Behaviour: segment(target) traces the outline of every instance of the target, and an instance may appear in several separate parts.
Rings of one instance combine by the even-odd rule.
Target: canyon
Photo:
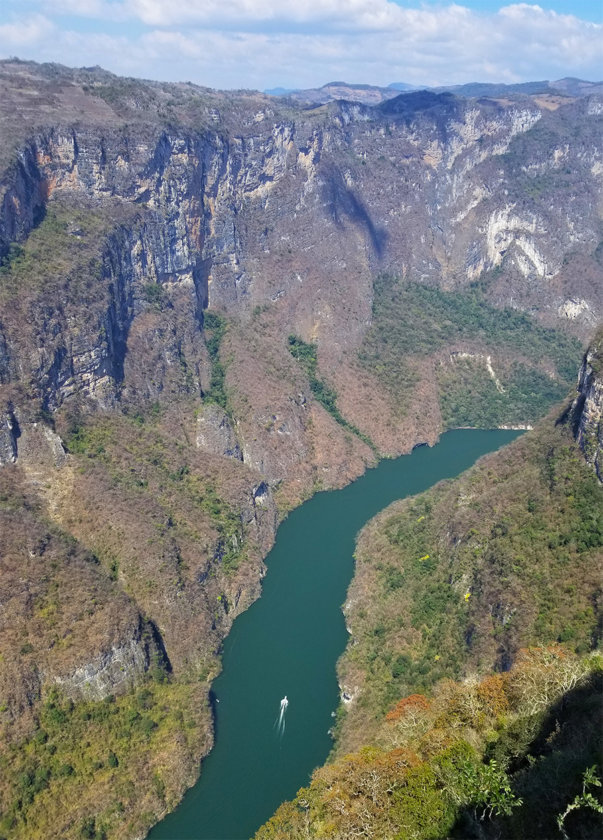
[[[52,830],[74,838],[92,813],[113,837],[136,837],[178,801],[213,742],[208,690],[218,671],[221,645],[236,616],[260,595],[265,558],[282,517],[317,490],[342,487],[382,457],[397,456],[455,426],[531,425],[573,387],[584,347],[603,317],[601,96],[556,90],[465,98],[429,91],[407,92],[374,106],[338,100],[310,106],[253,92],[219,92],[190,85],[125,80],[102,71],[3,60],[0,64],[0,436],[2,607],[0,720],[11,777],[1,791],[4,833],[37,838]],[[580,379],[585,404],[575,416],[596,417],[601,395],[587,362]],[[58,719],[76,741],[87,719],[98,727],[76,762],[72,744],[52,741]],[[587,457],[600,472],[600,432],[585,433],[592,421],[578,419],[576,428]],[[57,805],[68,788],[70,808]],[[20,792],[17,777],[30,779]]]

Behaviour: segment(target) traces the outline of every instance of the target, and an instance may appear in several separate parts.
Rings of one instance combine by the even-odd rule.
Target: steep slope
[[[549,838],[596,840],[601,834],[603,808],[597,764],[600,757],[600,707],[602,683],[601,657],[578,658],[558,648],[530,648],[509,672],[464,683],[442,682],[430,698],[418,693],[402,699],[381,721],[375,746],[367,746],[316,771],[309,786],[301,789],[293,802],[284,803],[256,835],[257,840],[296,840],[300,838],[338,838],[370,837],[376,840],[441,840]]]
[[[599,641],[601,616],[599,603],[603,552],[603,490],[592,467],[599,459],[597,394],[601,385],[600,332],[586,355],[576,398],[561,421],[551,417],[500,452],[486,457],[456,481],[442,483],[423,495],[391,505],[364,528],[357,541],[356,573],[344,608],[351,640],[338,666],[344,701],[337,722],[334,762],[315,772],[310,787],[301,790],[293,803],[285,803],[257,837],[526,837],[599,837],[601,826],[596,764],[600,756],[600,659],[588,653]],[[585,435],[593,444],[580,451]]]
[[[603,481],[603,355],[603,329],[599,330],[584,359],[579,376],[578,395],[570,409],[570,419],[574,427],[574,435],[586,459],[595,469],[599,480]]]
[[[167,805],[174,804],[194,779],[199,755],[212,745],[211,720],[206,700],[207,686],[202,680],[173,678],[160,635],[152,620],[142,615],[134,599],[124,592],[118,569],[108,575],[98,557],[48,519],[26,471],[14,465],[0,470],[0,549],[2,614],[0,640],[0,716],[2,780],[0,784],[0,836],[29,838],[99,836],[134,837]],[[100,833],[83,834],[85,827],[97,825]]]
[[[188,330],[199,327],[193,316],[208,305],[231,318],[226,384],[243,402],[234,408],[245,459],[273,481],[284,480],[284,498],[302,498],[317,481],[332,487],[355,475],[373,455],[316,406],[302,372],[285,361],[286,338],[292,334],[317,345],[319,370],[336,395],[341,414],[389,455],[404,451],[419,439],[433,441],[443,424],[436,404],[469,384],[477,391],[490,375],[483,359],[488,358],[502,389],[493,400],[514,403],[510,423],[530,422],[525,400],[539,379],[546,402],[562,384],[554,368],[482,339],[442,337],[427,360],[420,342],[408,349],[413,387],[401,396],[384,392],[379,366],[363,364],[375,277],[380,273],[450,290],[443,315],[451,320],[465,300],[454,296],[476,282],[485,304],[519,309],[551,326],[567,325],[584,338],[601,314],[600,213],[600,103],[592,97],[538,103],[535,99],[466,101],[426,92],[402,95],[376,108],[340,103],[306,112],[259,95],[227,96],[189,86],[154,85],[98,74],[5,63],[6,125],[14,134],[15,157],[4,173],[1,230],[6,254],[11,240],[22,240],[43,214],[47,202],[70,197],[103,205],[108,198],[134,204],[142,214],[140,238],[126,238],[114,249],[117,266],[134,261],[171,296],[188,297]],[[23,105],[23,87],[47,102],[43,120]],[[294,443],[301,456],[292,460],[283,454],[282,440]],[[76,104],[82,105],[85,121],[68,123]],[[137,313],[131,310],[122,326],[124,341]],[[459,413],[444,407],[445,423],[454,423]],[[131,353],[134,369],[145,364],[144,354]],[[119,386],[122,373],[118,359],[111,374]],[[251,387],[260,377],[267,389]],[[425,395],[432,406],[425,417]]]
[[[400,454],[421,441],[433,442],[446,425],[529,424],[560,396],[580,358],[580,343],[603,312],[600,218],[601,100],[550,96],[468,100],[427,92],[398,96],[375,108],[341,102],[308,110],[266,96],[122,79],[102,71],[0,61],[0,453],[6,510],[29,509],[32,533],[51,534],[42,565],[32,562],[25,531],[10,518],[5,599],[11,606],[2,667],[5,786],[1,791],[2,831],[24,837],[95,832],[131,837],[174,804],[212,742],[206,692],[219,666],[220,644],[236,615],[259,595],[264,557],[273,539],[278,517],[317,489],[343,485],[383,454]],[[89,718],[98,725],[80,764],[68,760]],[[94,753],[99,743],[111,744],[112,763]]]
[[[349,702],[339,738],[342,750],[359,744],[396,697],[413,690],[430,688],[438,679],[507,668],[521,646],[566,642],[578,652],[588,651],[598,638],[601,563],[603,559],[603,489],[574,439],[570,412],[557,423],[553,415],[503,450],[487,457],[457,480],[441,484],[421,496],[392,504],[365,527],[358,538],[355,576],[346,600],[345,615],[353,639],[339,665],[340,680]],[[588,413],[584,399],[600,382],[600,373],[588,385],[581,376],[574,421],[578,430]],[[596,352],[592,348],[586,357],[592,359]]]

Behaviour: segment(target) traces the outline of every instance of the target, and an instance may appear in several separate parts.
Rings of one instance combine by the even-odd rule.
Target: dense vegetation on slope
[[[443,680],[429,696],[414,694],[401,700],[381,719],[374,745],[344,756],[314,773],[310,786],[301,789],[293,801],[282,805],[271,820],[256,833],[257,840],[296,840],[300,838],[371,838],[375,840],[436,840],[446,837],[517,840],[528,838],[600,838],[603,809],[600,794],[599,710],[603,676],[601,657],[579,658],[556,647],[523,651],[512,671],[464,683]]]
[[[110,695],[102,701],[73,703],[56,692],[47,695],[36,717],[36,726],[30,736],[5,747],[0,756],[1,777],[0,788],[0,836],[30,840],[45,840],[50,837],[104,839],[108,837],[127,838],[146,830],[165,809],[174,807],[182,794],[182,788],[194,778],[190,768],[195,765],[195,758],[205,746],[210,719],[204,686],[198,683],[165,679],[141,681],[136,691],[117,698]]]
[[[603,534],[603,491],[572,438],[568,427],[548,421],[496,454],[489,456],[454,482],[444,482],[424,494],[391,505],[367,525],[358,539],[356,575],[348,594],[345,616],[354,640],[340,662],[340,679],[349,692],[360,696],[350,705],[343,731],[343,745],[357,745],[360,733],[367,735],[395,699],[411,691],[426,690],[442,677],[458,678],[470,672],[509,667],[520,647],[562,641],[578,652],[589,651],[597,638]]]
[[[537,325],[528,314],[509,309],[500,310],[488,304],[479,284],[467,291],[449,292],[415,283],[402,281],[391,275],[381,273],[374,282],[373,320],[359,353],[362,364],[375,374],[402,412],[419,378],[417,363],[423,357],[434,357],[443,419],[445,427],[464,426],[486,427],[532,423],[543,415],[550,406],[564,397],[575,378],[581,353],[580,343],[557,330],[547,329]],[[487,366],[495,366],[495,374]]]
[[[344,418],[337,406],[337,395],[334,389],[325,382],[318,373],[317,345],[307,342],[297,336],[291,334],[288,338],[289,352],[301,365],[308,378],[311,392],[317,401],[342,427],[356,435],[377,453],[375,445],[366,434],[364,434]]]
[[[232,573],[245,558],[245,529],[239,513],[224,497],[229,494],[228,477],[205,465],[181,442],[171,441],[165,429],[137,414],[133,417],[104,417],[73,426],[67,430],[66,443],[70,452],[86,456],[79,463],[80,481],[108,482],[129,500],[136,509],[146,506],[147,515],[139,512],[141,533],[145,530],[143,523],[153,507],[153,550],[168,554],[170,544],[179,543],[180,560],[171,573],[185,580],[190,569],[183,555],[194,554],[194,543],[199,543],[197,550],[203,555],[206,551],[205,538],[213,530],[216,536],[215,560],[223,572]],[[94,529],[98,540],[104,527],[100,521]],[[138,583],[133,579],[129,585],[135,589]]]
[[[142,619],[134,603],[116,582],[119,569],[107,575],[97,556],[48,519],[23,470],[13,465],[0,470],[0,597],[3,606],[0,629],[0,838],[44,839],[51,837],[129,838],[148,827],[165,808],[176,803],[186,785],[192,782],[198,754],[211,743],[211,725],[205,681],[172,675],[155,638],[151,623]],[[74,669],[92,663],[91,674],[102,669],[99,650],[110,660],[111,650],[126,646],[114,668],[121,696],[108,695],[104,700],[83,699],[70,682]],[[136,646],[141,650],[137,669],[127,657],[128,647]]]

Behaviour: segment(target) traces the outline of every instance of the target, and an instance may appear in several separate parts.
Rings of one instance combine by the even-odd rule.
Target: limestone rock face
[[[14,416],[10,411],[5,411],[0,417],[0,466],[15,462],[17,458],[17,435],[16,422]]]
[[[176,676],[192,667],[206,671],[236,615],[256,597],[280,512],[321,488],[341,486],[377,460],[364,435],[384,454],[397,455],[422,440],[436,441],[442,425],[434,374],[401,420],[373,375],[359,364],[359,352],[373,319],[374,280],[381,271],[453,292],[484,278],[488,304],[525,310],[545,325],[561,323],[584,338],[603,314],[603,271],[600,258],[600,203],[603,160],[600,99],[550,96],[470,99],[425,92],[393,97],[375,107],[340,100],[312,110],[253,93],[220,93],[188,86],[159,86],[87,71],[0,61],[0,133],[0,153],[0,483],[18,475],[38,526],[24,529],[16,514],[0,534],[0,561],[10,563],[3,577],[14,626],[41,628],[25,645],[17,636],[7,644],[5,662],[29,645],[5,686],[22,686],[12,706],[24,710],[41,692],[41,675],[75,697],[126,689],[149,665],[149,644],[143,637],[141,615],[152,621]],[[288,350],[291,334],[316,347],[316,381]],[[584,452],[600,394],[584,373]],[[478,346],[457,348],[481,361],[502,394],[497,358]],[[64,530],[66,539],[45,567],[48,520]],[[335,393],[342,423],[316,396],[316,387]],[[55,604],[46,590],[58,572],[64,598]],[[207,309],[219,316],[224,330],[213,340]],[[61,610],[60,646],[46,632]],[[78,599],[92,611],[78,614]],[[77,541],[77,564],[68,539]]]
[[[603,482],[603,332],[600,330],[585,355],[580,372],[578,386],[578,395],[574,401],[571,411],[574,424],[575,437],[583,452],[586,459],[594,468],[600,481]]]
[[[0,469],[0,490],[4,502],[0,515],[0,649],[3,667],[0,671],[0,691],[4,700],[0,720],[17,726],[29,716],[39,697],[43,686],[58,685],[73,699],[99,699],[110,694],[122,693],[139,679],[148,668],[152,658],[164,657],[152,625],[144,623],[136,606],[103,571],[96,557],[59,529],[42,513],[39,494],[40,471],[58,449],[57,439],[43,452],[45,435],[40,423],[36,429],[40,439],[28,442],[15,465]],[[38,444],[42,455],[42,463],[33,458]]]
[[[27,470],[62,468],[67,463],[67,455],[61,438],[45,424],[41,422],[24,424],[19,436],[16,451],[16,461]]]
[[[242,452],[231,423],[225,411],[216,404],[208,403],[202,407],[197,420],[196,444],[198,448],[204,449],[214,454],[232,458],[243,461]]]
[[[70,673],[51,677],[55,684],[60,687],[63,693],[72,699],[100,700],[112,694],[120,694],[134,686],[149,668],[149,651],[141,636],[140,625],[129,639],[121,641],[101,652],[91,661],[77,667]]]

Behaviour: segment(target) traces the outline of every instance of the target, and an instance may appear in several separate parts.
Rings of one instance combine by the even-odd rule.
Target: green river
[[[439,444],[432,448],[423,446],[395,460],[385,460],[342,490],[320,492],[291,513],[279,528],[275,545],[266,560],[268,569],[261,598],[237,619],[224,645],[223,670],[213,685],[216,738],[214,749],[204,762],[201,778],[176,809],[149,833],[149,840],[247,840],[272,814],[281,802],[294,796],[297,790],[308,782],[312,770],[325,762],[332,745],[329,732],[340,697],[334,667],[348,640],[341,609],[353,572],[353,556],[356,534],[372,516],[396,499],[423,491],[442,479],[454,477],[474,463],[481,456],[509,442],[520,433],[508,430],[454,430],[443,435]],[[281,700],[286,696],[289,701],[279,727]]]

